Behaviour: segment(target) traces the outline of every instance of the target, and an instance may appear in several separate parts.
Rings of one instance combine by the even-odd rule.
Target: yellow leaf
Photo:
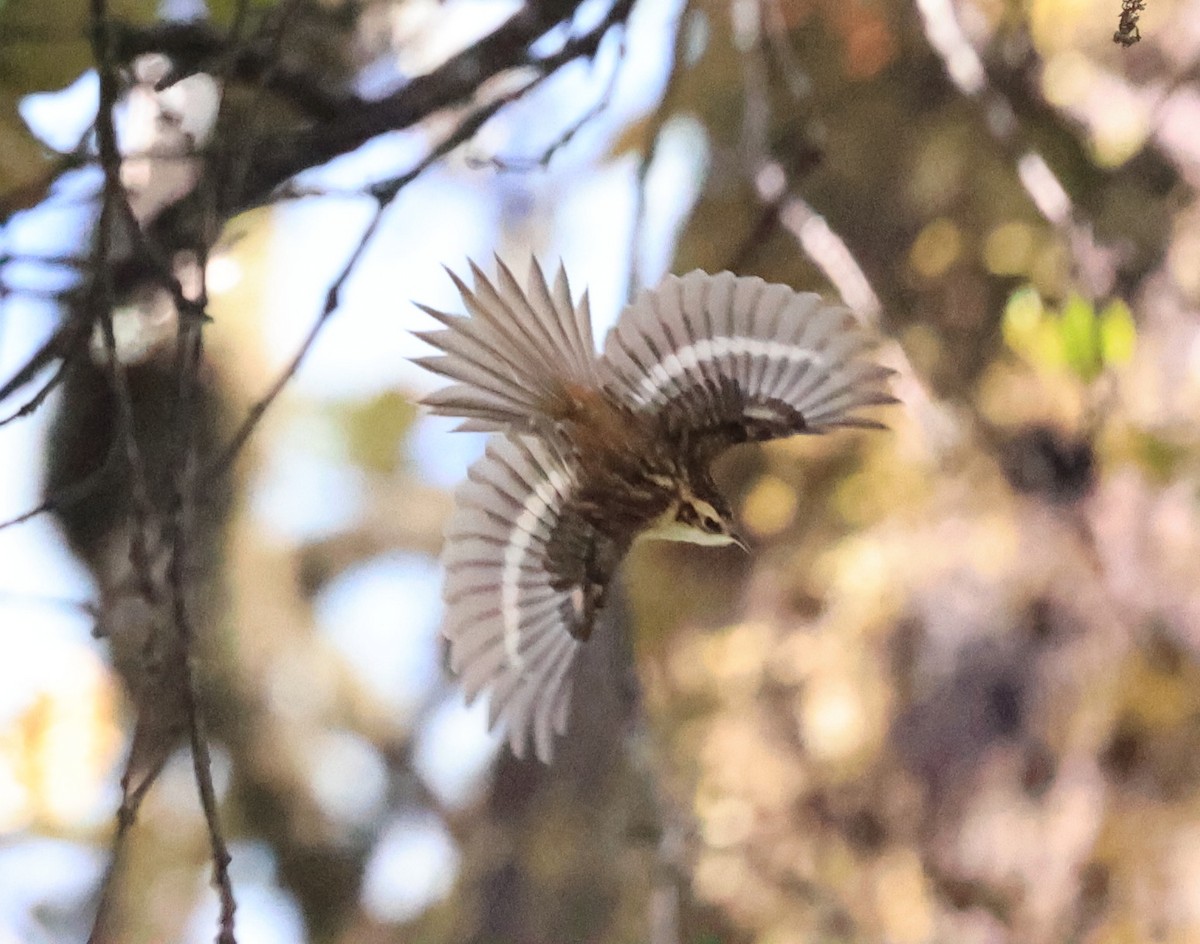
[[[1103,360],[1106,365],[1124,365],[1131,361],[1135,351],[1137,331],[1130,309],[1123,300],[1113,299],[1105,308],[1100,316],[1100,342]]]
[[[1059,324],[1063,345],[1063,351],[1067,365],[1085,382],[1091,382],[1101,373],[1102,365],[1099,328],[1094,306],[1080,295],[1071,295],[1062,312]]]
[[[1014,352],[1027,357],[1034,353],[1045,312],[1041,298],[1034,288],[1027,286],[1012,293],[1006,305],[1002,325],[1002,333],[1006,343]]]

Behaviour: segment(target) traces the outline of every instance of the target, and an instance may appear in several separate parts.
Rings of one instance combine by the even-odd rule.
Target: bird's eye
[[[714,518],[705,517],[701,519],[702,529],[708,533],[713,534],[719,533],[723,530],[720,521]]]

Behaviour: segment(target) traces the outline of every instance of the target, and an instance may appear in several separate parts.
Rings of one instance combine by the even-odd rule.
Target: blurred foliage
[[[58,90],[73,82],[92,65],[92,49],[85,17],[79,4],[70,0],[7,0],[0,7],[0,210],[8,212],[37,201],[39,195],[36,185],[54,170],[53,153],[32,136],[17,110],[18,103],[28,94]],[[154,0],[113,0],[108,6],[113,15],[136,20],[152,16],[158,6]]]
[[[1002,328],[1006,344],[1035,367],[1068,370],[1085,383],[1093,381],[1106,369],[1128,364],[1133,359],[1137,332],[1130,309],[1122,300],[1114,299],[1098,312],[1094,305],[1077,294],[1069,297],[1060,310],[1048,309],[1034,288],[1026,287],[1013,292],[1006,306]]]
[[[411,398],[391,389],[365,401],[346,404],[336,409],[334,419],[347,439],[348,457],[353,464],[373,473],[384,474],[396,472],[405,452],[405,441],[418,411]]]

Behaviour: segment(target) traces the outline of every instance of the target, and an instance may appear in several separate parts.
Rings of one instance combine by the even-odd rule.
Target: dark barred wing
[[[565,445],[535,437],[495,436],[456,493],[456,508],[448,527],[444,549],[446,618],[444,632],[449,641],[451,669],[460,675],[469,701],[485,689],[490,690],[490,725],[503,721],[513,753],[522,757],[531,735],[537,757],[549,762],[555,734],[565,733],[572,682],[571,671],[581,641],[587,638],[608,574],[597,574],[594,565],[597,534],[570,509],[577,480],[573,461]]]
[[[884,387],[890,371],[863,358],[871,341],[846,308],[825,303],[819,296],[725,272],[713,276],[696,270],[682,277],[669,276],[659,287],[642,293],[622,314],[606,341],[601,367],[607,387],[636,410],[658,414],[666,436],[685,437],[698,449],[711,455],[734,443],[818,432],[840,426],[879,427],[879,423],[854,415],[860,407],[896,402]]]

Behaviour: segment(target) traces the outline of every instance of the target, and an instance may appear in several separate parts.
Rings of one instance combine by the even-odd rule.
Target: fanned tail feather
[[[435,414],[461,417],[466,421],[458,428],[480,431],[532,430],[568,406],[571,386],[591,389],[597,386],[596,356],[587,293],[574,305],[564,268],[560,268],[551,288],[535,259],[531,264],[527,288],[522,288],[509,269],[497,259],[498,276],[493,283],[471,262],[474,289],[450,272],[469,315],[465,318],[419,305],[444,328],[416,334],[443,353],[413,360],[420,365],[456,382],[423,399]]]

